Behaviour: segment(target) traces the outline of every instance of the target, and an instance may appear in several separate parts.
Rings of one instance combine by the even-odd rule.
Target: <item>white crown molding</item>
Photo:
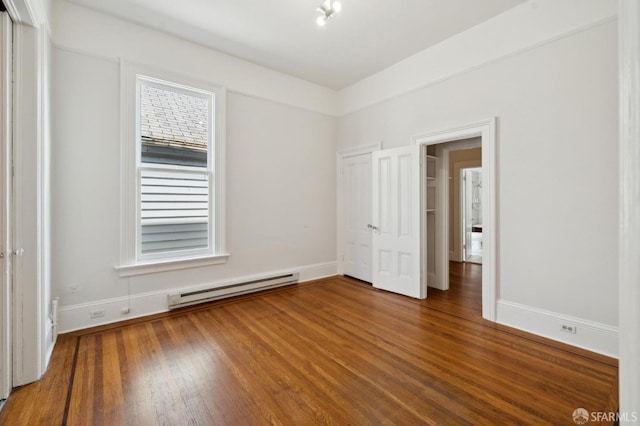
[[[29,25],[37,28],[41,26],[49,27],[49,21],[46,13],[45,6],[41,0],[3,0],[8,13],[14,22]]]

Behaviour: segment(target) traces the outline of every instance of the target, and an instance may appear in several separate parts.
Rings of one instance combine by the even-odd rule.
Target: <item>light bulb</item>
[[[324,15],[317,17],[317,24],[322,27],[325,26],[326,22],[326,17]]]
[[[339,13],[341,11],[342,7],[341,3],[336,1],[332,3],[332,9],[337,13]]]

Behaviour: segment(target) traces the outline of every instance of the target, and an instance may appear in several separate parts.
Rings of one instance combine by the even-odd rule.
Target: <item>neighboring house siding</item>
[[[142,253],[164,252],[174,248],[183,250],[188,249],[203,248],[207,247],[208,241],[208,223],[203,223],[199,224],[154,225],[142,225]]]
[[[142,253],[150,253],[175,249],[190,249],[208,247],[208,174],[204,172],[178,173],[170,171],[164,172],[143,170],[142,174],[141,209],[142,241]]]

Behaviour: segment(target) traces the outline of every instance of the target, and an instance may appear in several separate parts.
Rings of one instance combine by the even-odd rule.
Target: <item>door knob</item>
[[[18,256],[23,256],[24,252],[24,249],[22,248],[21,248],[11,251],[10,252],[11,255]]]

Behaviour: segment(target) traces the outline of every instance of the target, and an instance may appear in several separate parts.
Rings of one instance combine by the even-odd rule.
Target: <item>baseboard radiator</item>
[[[271,276],[218,287],[211,288],[172,294],[168,294],[168,305],[169,309],[173,309],[226,298],[263,290],[295,284],[299,282],[299,272],[294,272],[275,276]]]

